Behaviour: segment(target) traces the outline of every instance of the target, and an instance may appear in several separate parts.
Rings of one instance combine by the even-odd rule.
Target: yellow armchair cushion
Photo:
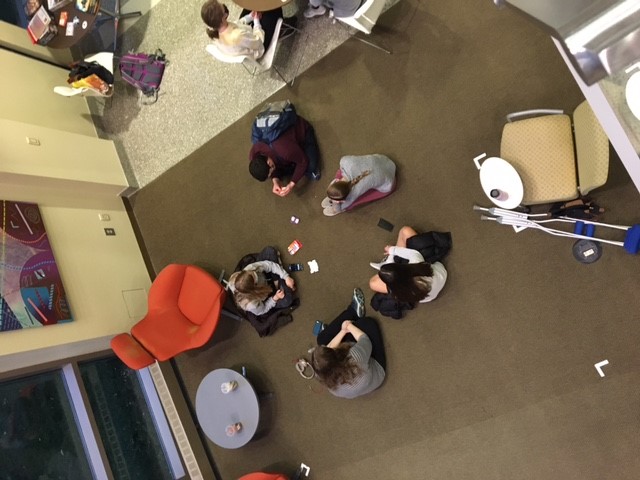
[[[564,115],[545,115],[545,116],[530,118],[509,123],[504,126],[501,145],[501,157],[512,164],[522,179],[524,191],[523,204],[528,205],[547,203],[575,199],[578,195],[573,139],[570,116]]]

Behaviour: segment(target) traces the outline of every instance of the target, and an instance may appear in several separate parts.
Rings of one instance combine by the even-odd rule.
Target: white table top
[[[521,204],[523,197],[523,184],[519,175],[513,166],[503,159],[496,157],[490,157],[483,161],[480,168],[480,180],[483,190],[489,199],[497,206],[501,208],[508,209],[516,208]],[[501,192],[501,198],[492,198],[491,191],[495,189]]]
[[[208,438],[220,447],[232,449],[241,447],[250,441],[257,429],[259,420],[259,407],[257,395],[248,380],[239,373],[230,369],[216,369],[205,376],[198,388],[196,395],[196,413],[199,424]],[[234,390],[226,394],[222,393],[221,388],[222,383],[235,381],[239,384]],[[240,422],[243,428],[233,436],[227,436],[226,431],[227,426]]]
[[[626,84],[625,93],[626,100],[629,107],[634,116],[640,121],[640,70],[632,75],[628,80]]]

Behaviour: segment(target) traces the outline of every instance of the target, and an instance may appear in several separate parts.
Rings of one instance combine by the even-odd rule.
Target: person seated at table
[[[258,261],[248,264],[240,271],[233,273],[228,280],[229,289],[232,293],[236,304],[240,309],[258,316],[264,315],[275,309],[285,309],[290,307],[295,299],[295,281],[280,264],[278,251],[272,247],[266,247],[258,256]]]
[[[338,18],[345,17],[352,17],[360,6],[362,2],[359,0],[309,0],[309,4],[303,14],[306,18],[311,18],[324,15],[328,10],[333,12],[333,16]]]
[[[319,381],[326,386],[333,395],[344,398],[354,398],[371,392],[379,387],[385,379],[386,359],[382,337],[378,324],[373,318],[365,317],[364,296],[361,290],[356,288],[350,305],[319,333],[317,339],[318,346],[311,351],[311,365]]]
[[[315,131],[311,124],[298,114],[295,124],[286,130],[275,140],[269,143],[259,141],[253,144],[249,154],[249,172],[257,180],[261,182],[271,179],[272,183],[272,192],[277,195],[283,197],[291,193],[296,184],[305,176],[315,181],[321,179],[319,152]]]
[[[327,195],[321,203],[325,216],[333,216],[344,212],[363,204],[377,200],[390,194],[395,190],[396,176],[396,164],[386,156],[377,154],[360,156],[343,156],[340,161],[340,167],[335,177],[327,189]]]
[[[446,283],[447,277],[447,272],[443,264],[439,262],[427,263],[419,250],[419,236],[413,228],[405,226],[400,229],[395,246],[384,246],[385,257],[382,262],[369,264],[380,272],[369,280],[370,287],[374,292],[389,294],[395,299],[402,302],[418,303],[424,303],[432,301],[436,298]]]
[[[201,6],[201,17],[207,28],[207,34],[213,40],[221,52],[230,55],[249,55],[256,59],[260,58],[271,42],[278,20],[284,16],[281,8],[264,12],[252,12],[245,9],[241,12],[241,17],[236,23],[228,20],[229,11],[226,5],[220,3],[216,0],[208,0]],[[290,34],[294,31],[282,26],[280,38]],[[298,18],[293,17],[285,19],[288,24],[294,27]]]

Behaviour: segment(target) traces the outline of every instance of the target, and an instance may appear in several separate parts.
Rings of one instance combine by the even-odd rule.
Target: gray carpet
[[[170,262],[195,263],[213,272],[230,271],[241,256],[270,244],[281,248],[285,262],[318,260],[320,272],[296,274],[302,304],[293,322],[267,338],[259,338],[250,325],[224,318],[210,345],[176,358],[192,400],[201,379],[213,368],[245,366],[258,391],[274,393],[263,401],[264,425],[258,438],[239,450],[227,450],[208,444],[224,480],[257,470],[292,470],[301,460],[311,466],[314,479],[636,479],[640,476],[639,405],[638,259],[617,247],[605,246],[603,258],[591,266],[581,265],[571,257],[572,241],[533,231],[517,233],[507,227],[481,221],[471,207],[476,203],[488,206],[471,158],[480,153],[497,154],[504,114],[537,106],[573,109],[583,98],[549,38],[509,10],[497,11],[490,2],[418,2],[411,0],[396,5],[381,18],[380,34],[395,52],[390,56],[350,40],[308,70],[294,89],[278,92],[273,99],[290,98],[316,128],[323,157],[324,180],[296,187],[295,195],[279,199],[247,174],[247,155],[253,110],[132,197],[133,207],[156,272]],[[328,322],[348,303],[353,287],[367,288],[371,261],[379,259],[384,245],[392,242],[403,223],[421,230],[452,231],[454,248],[445,261],[450,278],[437,300],[412,311],[403,321],[379,317],[387,347],[388,370],[385,384],[372,394],[351,401],[334,398],[318,384],[301,379],[293,364],[313,344],[312,325],[317,318]],[[333,218],[323,217],[319,203],[342,154],[386,153],[399,164],[398,190],[387,199]],[[603,221],[630,224],[640,221],[637,192],[614,154],[608,184],[593,195],[608,210]],[[286,254],[286,246],[297,237],[304,246],[294,258]],[[380,216],[397,225],[392,234],[375,226]],[[593,364],[608,358],[605,378],[599,378]],[[288,223],[291,214],[301,218],[299,226]]]

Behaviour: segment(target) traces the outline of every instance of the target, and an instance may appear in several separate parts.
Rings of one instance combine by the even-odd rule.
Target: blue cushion
[[[627,252],[633,254],[637,254],[640,249],[640,224],[636,224],[627,230],[624,242],[624,247]]]

